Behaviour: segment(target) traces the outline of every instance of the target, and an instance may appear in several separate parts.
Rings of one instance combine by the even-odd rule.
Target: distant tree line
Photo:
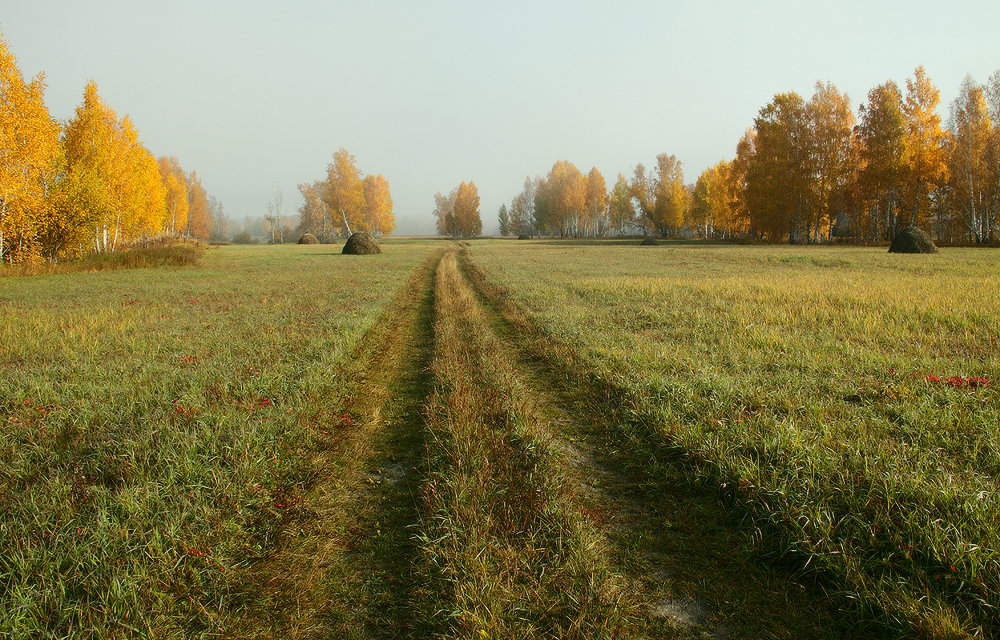
[[[138,138],[137,131],[127,115],[121,117],[102,100],[93,81],[86,85],[82,103],[68,122],[62,124],[51,117],[44,102],[44,77],[42,73],[26,83],[4,40],[0,36],[0,262],[32,262],[78,256],[91,251],[104,252],[157,236],[184,236],[209,239],[214,229],[226,223],[222,206],[205,192],[196,173],[184,173],[175,157],[155,159]]]
[[[463,182],[446,196],[436,192],[434,213],[436,220],[436,227],[438,234],[456,237],[472,237],[480,235],[482,231],[482,225],[479,207],[480,201],[477,188],[474,182]]]
[[[985,243],[1000,240],[1000,70],[981,86],[967,76],[951,106],[946,127],[938,114],[939,92],[919,66],[902,89],[892,80],[873,88],[855,116],[848,97],[830,83],[818,83],[808,102],[794,92],[778,94],[758,112],[753,125],[738,142],[735,157],[705,169],[693,185],[685,184],[680,162],[672,155],[660,154],[651,170],[637,164],[630,181],[620,174],[609,192],[595,167],[585,176],[571,163],[558,160],[546,177],[526,178],[523,190],[498,212],[502,235],[544,233],[565,236],[593,236],[636,233],[713,238],[748,238],[795,243],[827,242],[840,239],[871,244],[891,239],[902,226],[917,225],[942,242]]]
[[[333,162],[328,165],[326,179],[297,185],[305,203],[299,208],[300,218],[298,234],[311,233],[321,239],[345,236],[358,231],[365,231],[377,236],[389,235],[395,228],[392,200],[388,180],[381,174],[363,174],[356,166],[356,158],[346,150],[342,148],[334,154]]]

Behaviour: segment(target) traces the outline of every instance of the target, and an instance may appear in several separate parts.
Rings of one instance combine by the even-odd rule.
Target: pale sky
[[[855,109],[873,86],[893,78],[905,90],[905,80],[921,63],[941,92],[943,118],[966,73],[981,82],[1000,67],[1000,1],[942,2],[800,2],[599,2],[571,1],[443,2],[196,1],[0,0],[0,29],[25,76],[45,71],[49,112],[60,121],[70,119],[89,78],[97,81],[99,93],[117,112],[129,114],[153,155],[175,155],[187,171],[195,170],[232,220],[263,216],[275,188],[282,190],[288,214],[302,204],[296,185],[322,178],[337,148],[348,148],[364,173],[383,173],[391,183],[398,233],[433,233],[433,195],[473,179],[479,188],[485,233],[496,231],[496,209],[519,192],[526,175],[545,175],[557,159],[573,161],[584,173],[596,165],[611,185],[619,172],[629,176],[636,163],[652,164],[659,152],[679,157],[689,183],[706,167],[734,154],[736,143],[762,106],[778,92],[795,91],[808,100],[816,81],[830,81],[849,94]]]

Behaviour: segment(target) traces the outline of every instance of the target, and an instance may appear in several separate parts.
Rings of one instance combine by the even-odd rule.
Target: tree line
[[[482,225],[479,207],[480,201],[477,188],[474,182],[463,182],[446,196],[439,192],[434,195],[435,205],[434,213],[436,220],[436,229],[439,235],[448,235],[454,237],[472,237],[480,235],[482,231]]]
[[[549,234],[572,237],[618,235],[641,233],[668,236],[680,234],[690,219],[691,189],[685,185],[680,161],[673,155],[662,154],[657,157],[656,165],[649,170],[641,163],[636,166],[630,181],[620,173],[610,191],[602,174],[595,166],[585,175],[571,162],[559,159],[545,177],[526,177],[522,191],[513,198],[509,206],[504,202],[498,214],[501,235]]]
[[[497,214],[503,236],[545,233],[567,236],[593,236],[636,233],[713,238],[750,238],[789,243],[846,240],[870,244],[889,240],[904,226],[917,225],[942,242],[985,243],[997,240],[1000,233],[1000,70],[983,86],[967,76],[950,108],[946,126],[938,114],[940,93],[920,66],[905,83],[905,93],[892,79],[872,89],[855,116],[848,96],[830,83],[817,83],[809,101],[793,92],[777,94],[758,114],[736,146],[735,156],[705,169],[694,184],[685,184],[681,164],[674,155],[661,154],[649,169],[639,163],[628,180],[621,173],[609,191],[596,167],[584,176],[572,163],[559,160],[545,177],[526,178],[522,191]]]
[[[298,230],[300,234],[311,233],[322,239],[345,236],[358,231],[363,231],[379,236],[390,235],[395,228],[392,200],[388,180],[381,174],[364,174],[356,167],[356,158],[342,147],[334,155],[333,162],[328,163],[326,179],[297,185],[305,203],[299,208],[301,220]]]
[[[206,193],[196,173],[185,173],[176,158],[161,157],[158,161],[139,140],[138,133],[128,116],[119,116],[99,95],[93,80],[86,85],[82,103],[68,122],[62,124],[51,117],[44,101],[44,74],[37,74],[30,82],[26,82],[4,40],[0,36],[0,262],[30,262],[78,256],[89,251],[108,251],[159,236],[184,236],[209,239],[218,223],[226,221],[222,206]]]

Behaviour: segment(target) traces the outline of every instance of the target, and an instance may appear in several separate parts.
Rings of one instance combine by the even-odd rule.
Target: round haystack
[[[318,244],[320,243],[316,236],[311,233],[305,233],[298,239],[298,244]]]
[[[900,231],[893,239],[889,251],[891,253],[936,253],[939,251],[926,233],[920,229],[914,226],[909,226]]]
[[[640,244],[643,246],[653,246],[658,245],[657,240],[651,237],[645,237]]]
[[[375,238],[367,232],[357,232],[350,236],[343,248],[342,254],[360,255],[377,254],[382,253],[381,247]]]

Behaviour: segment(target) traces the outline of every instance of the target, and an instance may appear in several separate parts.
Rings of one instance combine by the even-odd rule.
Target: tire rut
[[[359,346],[355,390],[339,409],[348,419],[316,459],[316,479],[306,495],[302,518],[288,526],[283,547],[259,567],[258,585],[245,601],[265,604],[241,612],[244,623],[232,637],[351,638],[500,637],[506,629],[525,637],[598,638],[636,637],[649,638],[844,638],[823,598],[754,558],[737,526],[710,492],[685,479],[677,450],[638,439],[626,427],[627,419],[597,402],[559,364],[522,336],[524,318],[511,317],[509,300],[497,299],[465,250],[441,251],[415,274]],[[466,473],[476,437],[495,438],[507,458],[502,465],[486,456],[482,480],[497,503],[486,506],[485,519],[513,517],[522,524],[481,546],[465,536],[480,516],[450,512],[454,505],[436,499],[449,473]],[[485,600],[468,596],[491,578],[473,569],[491,552],[501,559],[496,585],[484,587]],[[453,288],[467,289],[472,301],[449,307],[440,269],[447,258]],[[464,335],[447,364],[437,361],[448,348],[437,334],[442,323],[452,323],[454,335]],[[465,453],[449,462],[449,439],[473,438],[456,444]],[[432,546],[451,535],[448,522],[464,519],[454,539],[443,546]],[[467,432],[456,420],[477,422],[487,431]],[[505,464],[515,469],[513,475],[490,476]],[[513,599],[496,606],[490,600],[499,594]],[[529,508],[511,496],[538,504]]]
[[[429,603],[428,611],[443,638],[602,638],[661,637],[668,623],[636,615],[637,608],[618,575],[608,569],[602,545],[566,500],[566,483],[547,433],[539,428],[537,416],[513,364],[505,355],[473,291],[457,267],[455,255],[446,255],[439,270],[435,317],[434,392],[428,401],[429,473],[425,491],[427,516],[421,529],[428,585],[435,585],[441,595]]]
[[[327,449],[317,453],[315,481],[303,499],[304,518],[288,527],[285,545],[259,568],[256,591],[248,601],[266,603],[263,609],[243,612],[244,628],[233,636],[297,638],[420,638],[426,635],[412,605],[414,590],[419,588],[413,571],[418,552],[411,534],[419,519],[416,497],[423,473],[424,427],[421,411],[430,387],[428,364],[433,348],[433,279],[443,250],[421,265],[358,347],[352,393],[328,419],[332,421]]]
[[[561,366],[533,347],[533,340],[520,332],[527,317],[513,317],[511,302],[499,299],[465,249],[460,265],[488,316],[492,327],[516,363],[525,388],[560,456],[574,504],[607,542],[613,567],[627,579],[647,616],[669,620],[674,628],[691,637],[730,638],[836,638],[853,636],[839,624],[836,612],[821,592],[798,584],[793,577],[762,562],[747,545],[745,535],[710,491],[691,482],[684,474],[682,454],[663,443],[638,440],[626,426],[628,418],[595,401]]]

